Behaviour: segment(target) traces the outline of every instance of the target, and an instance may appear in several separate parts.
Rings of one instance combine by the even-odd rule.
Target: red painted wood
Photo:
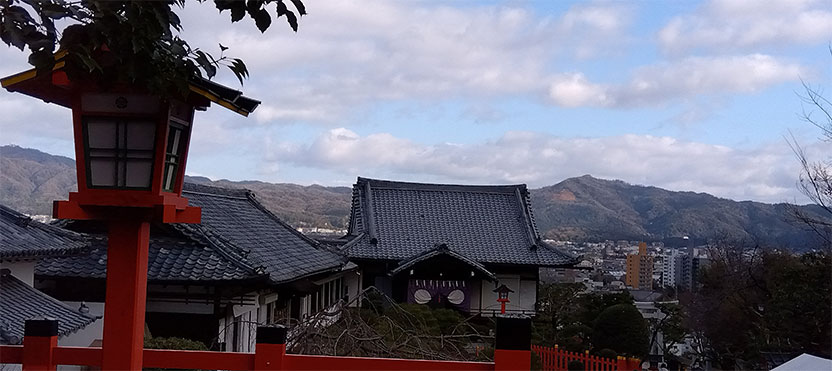
[[[330,370],[334,369],[343,370],[449,370],[462,371],[466,370],[477,371],[495,370],[495,363],[479,362],[463,362],[428,360],[394,359],[384,358],[343,357],[286,354],[285,359],[285,369],[292,370]]]
[[[108,251],[104,323],[102,368],[109,370],[139,370],[142,366],[142,358],[147,282],[148,252],[150,224],[146,221],[119,220],[110,222],[108,234]]]
[[[256,351],[254,357],[254,370],[282,370],[285,362],[285,344],[272,344],[258,343],[256,346]]]
[[[24,342],[22,368],[25,371],[52,371],[56,370],[56,364],[53,358],[54,349],[57,345],[57,336],[46,337],[32,336],[24,337]]]
[[[102,348],[98,347],[55,347],[53,355],[56,364],[61,365],[83,365],[100,367],[102,363]]]
[[[233,370],[254,370],[254,353],[248,353],[221,352],[207,351],[165,350],[158,349],[143,349],[143,355],[144,359],[143,363],[143,367],[148,368],[167,368],[190,369],[210,369]]]
[[[531,352],[527,350],[513,350],[495,349],[494,354],[494,370],[529,370],[531,367]]]
[[[23,345],[0,345],[0,363],[19,364],[23,363]]]
[[[626,370],[639,369],[640,360],[636,359],[629,359],[625,357],[618,357],[617,359],[605,358],[588,354],[587,352],[579,353],[562,350],[556,346],[552,348],[533,345],[532,349],[538,356],[540,360],[542,369],[548,371],[560,371],[567,370],[569,362],[575,360],[579,361],[583,363],[586,371],[622,371]]]

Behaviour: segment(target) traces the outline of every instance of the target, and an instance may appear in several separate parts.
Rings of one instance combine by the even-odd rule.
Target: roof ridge
[[[239,188],[225,187],[189,182],[185,182],[183,186],[183,193],[189,193],[208,196],[221,197],[233,199],[245,199],[253,192],[246,188]]]
[[[336,255],[342,258],[346,258],[347,257],[335,251],[322,247],[320,243],[300,232],[281,219],[257,200],[253,192],[249,192],[248,201],[254,205],[258,209],[265,213],[269,217],[285,228],[291,233],[299,237],[303,240],[310,244],[311,247],[315,249]]]
[[[462,192],[473,193],[495,193],[502,194],[513,193],[515,189],[527,189],[527,185],[522,183],[501,185],[476,185],[454,184],[430,183],[410,182],[386,180],[358,177],[356,185],[360,185],[366,183],[370,183],[372,188],[391,189],[404,189],[430,191]]]
[[[248,255],[250,251],[238,246],[225,238],[220,234],[212,230],[209,226],[201,224],[197,225],[183,224],[173,224],[174,228],[192,240],[196,238],[195,234],[199,234],[205,241],[194,241],[198,243],[206,243],[214,247],[216,251],[230,262],[245,270],[255,274],[263,274],[263,268],[254,266],[248,263]],[[229,251],[234,249],[238,251]]]

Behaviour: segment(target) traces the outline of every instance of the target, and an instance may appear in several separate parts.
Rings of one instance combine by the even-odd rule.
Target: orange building
[[[635,289],[642,290],[652,290],[653,261],[653,257],[648,255],[646,251],[646,243],[642,242],[639,245],[639,249],[638,254],[628,255],[626,258],[626,273],[625,284]]]

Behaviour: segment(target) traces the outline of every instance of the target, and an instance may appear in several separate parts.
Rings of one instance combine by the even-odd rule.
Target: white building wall
[[[0,261],[0,269],[7,269],[10,271],[11,275],[25,283],[30,286],[34,286],[34,268],[37,261]]]
[[[496,287],[494,282],[482,281],[480,289],[481,308],[477,308],[482,311],[483,316],[489,316],[493,314],[499,314],[502,305],[497,301],[497,295],[493,290],[498,286],[502,284],[515,292],[509,294],[509,301],[506,305],[507,312],[525,312],[529,314],[534,311],[537,298],[537,282],[533,280],[521,280],[518,274],[507,274],[503,275],[497,275],[498,282]]]

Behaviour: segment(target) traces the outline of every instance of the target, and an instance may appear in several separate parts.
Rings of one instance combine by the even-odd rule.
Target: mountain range
[[[700,241],[721,239],[804,250],[817,244],[815,235],[791,217],[795,209],[822,216],[822,209],[814,205],[768,204],[749,201],[739,202],[702,193],[671,191],[655,187],[629,184],[618,180],[606,180],[587,175],[568,179],[559,183],[530,191],[533,210],[538,228],[546,238],[580,241],[619,240],[674,241],[683,236],[689,236]],[[50,214],[52,200],[67,198],[67,193],[75,189],[75,167],[72,159],[12,145],[0,146],[0,203],[29,214]],[[187,177],[187,181],[218,186],[250,189],[266,207],[295,227],[347,228],[352,188],[249,181],[212,180],[202,177]]]

